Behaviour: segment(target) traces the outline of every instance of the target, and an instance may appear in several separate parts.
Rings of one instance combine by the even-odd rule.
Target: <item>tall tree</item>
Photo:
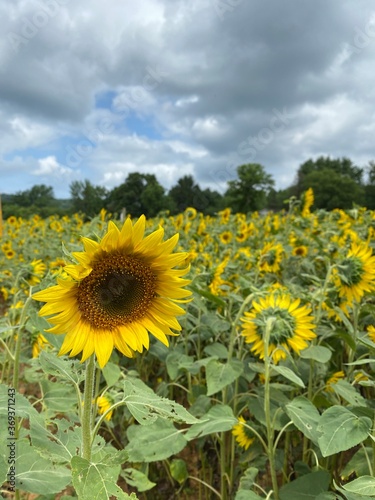
[[[323,208],[327,210],[332,210],[336,208],[347,209],[352,207],[354,203],[362,206],[364,198],[364,187],[351,178],[340,174],[330,169],[323,169],[318,171],[314,171],[310,173],[305,177],[304,181],[306,188],[311,187],[314,192],[314,208]]]
[[[176,213],[184,211],[188,207],[192,207],[204,213],[213,214],[222,208],[223,208],[223,198],[221,194],[208,188],[203,191],[191,175],[185,175],[178,180],[176,185],[175,185],[170,189],[169,194],[175,206],[174,212]]]
[[[262,165],[258,164],[245,164],[237,167],[238,179],[228,182],[229,186],[225,194],[229,206],[236,212],[246,213],[250,211],[260,210],[266,206],[268,194],[274,185],[274,181],[271,175],[267,173]]]
[[[47,207],[51,205],[55,200],[52,187],[43,184],[39,185],[35,185],[29,190],[21,191],[15,194],[12,200],[17,204],[24,207],[29,207],[31,206],[41,208]]]
[[[104,206],[107,193],[106,189],[100,186],[94,186],[89,180],[85,179],[84,181],[73,181],[70,186],[70,190],[72,202],[73,210],[77,212],[83,212],[86,216],[91,217],[97,215]]]
[[[309,159],[300,166],[297,173],[297,195],[299,195],[309,187],[307,180],[310,174],[323,171],[330,170],[334,173],[347,179],[351,179],[356,183],[360,185],[363,181],[363,176],[364,172],[363,169],[357,166],[349,159],[345,157],[341,158],[333,158],[321,156],[315,160]]]
[[[109,194],[107,200],[107,206],[110,211],[119,213],[124,209],[133,216],[139,216],[143,214],[149,217],[157,215],[160,211],[170,209],[170,201],[165,194],[165,190],[159,183],[154,174],[143,174],[136,172],[128,175],[124,183],[114,188]]]

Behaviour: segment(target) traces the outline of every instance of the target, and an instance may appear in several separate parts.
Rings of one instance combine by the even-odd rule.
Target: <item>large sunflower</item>
[[[343,259],[337,267],[337,272],[335,276],[336,283],[339,288],[339,295],[346,298],[350,304],[354,300],[359,302],[365,293],[375,290],[375,256],[372,255],[372,250],[366,243],[353,243],[345,259]]]
[[[104,367],[115,347],[127,357],[133,357],[135,351],[141,352],[149,347],[149,332],[166,345],[168,345],[167,335],[176,335],[171,329],[178,331],[182,329],[175,316],[185,313],[177,303],[192,293],[183,288],[191,281],[180,278],[188,272],[188,267],[171,269],[183,265],[188,254],[184,252],[171,254],[178,241],[178,234],[163,242],[164,231],[161,227],[144,239],[145,217],[141,216],[133,226],[131,219],[126,220],[120,231],[113,222],[109,222],[107,233],[99,243],[87,238],[82,238],[85,251],[73,253],[79,264],[65,266],[64,271],[69,275],[68,279],[57,278],[58,284],[33,295],[34,299],[46,302],[39,312],[41,316],[51,316],[48,321],[55,326],[46,331],[58,334],[67,333],[59,353],[74,356],[82,351],[82,362],[95,352],[100,366]]]
[[[265,357],[265,343],[266,327],[272,318],[272,327],[268,347],[268,355],[272,357],[273,361],[277,364],[281,359],[285,359],[290,348],[298,354],[302,350],[309,346],[307,341],[317,337],[313,330],[315,327],[311,313],[311,309],[305,305],[301,305],[299,299],[293,299],[286,293],[275,292],[264,298],[260,298],[258,302],[252,302],[253,310],[249,312],[245,312],[245,317],[242,318],[243,324],[243,334],[246,342],[252,344],[251,351],[262,359]]]

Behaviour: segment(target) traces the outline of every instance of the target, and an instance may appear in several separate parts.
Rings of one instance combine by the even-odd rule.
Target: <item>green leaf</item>
[[[259,496],[253,491],[249,490],[248,490],[238,490],[235,497],[235,500],[260,500],[263,498]]]
[[[257,500],[261,498],[255,492],[251,490],[259,471],[256,467],[249,467],[242,476],[240,480],[239,488],[235,496],[235,500]]]
[[[185,461],[181,459],[173,459],[170,465],[170,471],[171,475],[179,484],[183,484],[185,482],[189,475]]]
[[[103,367],[102,372],[107,385],[107,387],[110,387],[114,385],[120,379],[121,375],[121,371],[118,365],[110,361]]]
[[[344,490],[349,492],[358,494],[364,496],[372,497],[375,496],[375,477],[367,475],[358,478],[342,486]]]
[[[136,500],[136,496],[129,496],[116,485],[120,470],[120,465],[114,466],[108,466],[104,458],[102,462],[96,463],[90,462],[82,457],[74,456],[71,461],[73,485],[80,500],[108,500],[113,496],[117,499],[121,500],[128,499],[132,499]]]
[[[372,421],[367,417],[358,417],[345,407],[335,405],[326,410],[320,417],[319,425],[317,430],[322,433],[318,440],[319,447],[324,458],[325,457],[349,449],[365,440],[369,435],[371,431]]]
[[[351,384],[345,380],[339,380],[334,384],[332,384],[332,388],[335,392],[349,403],[356,406],[364,406],[364,407],[368,405],[367,401],[363,398]]]
[[[27,439],[22,439],[17,441],[17,453],[16,468],[17,472],[16,479],[16,485],[19,489],[33,493],[42,494],[52,494],[57,493],[64,489],[71,481],[71,475],[69,469],[63,466],[55,466],[47,459],[40,457],[35,448],[30,445]]]
[[[317,427],[321,416],[316,408],[307,398],[301,396],[295,398],[289,403],[285,405],[285,411],[295,425],[305,436],[316,444],[318,441]]]
[[[61,379],[70,381],[74,384],[78,384],[84,380],[84,372],[82,368],[82,364],[78,360],[74,360],[64,357],[59,357],[54,354],[50,353],[46,351],[42,350],[39,356],[38,360],[41,367],[44,373],[58,377]]]
[[[186,370],[194,364],[194,359],[192,356],[188,356],[178,351],[173,351],[168,354],[166,361],[166,365],[168,374],[171,379],[174,380],[178,377],[182,370]]]
[[[284,485],[279,491],[280,500],[303,500],[307,499],[316,500],[316,497],[320,494],[328,491],[331,479],[329,472],[322,470],[316,471],[304,475],[291,482]]]
[[[175,402],[157,395],[145,384],[141,380],[133,378],[125,379],[123,401],[125,401],[128,409],[136,420],[141,424],[149,425],[155,422],[158,417],[172,420],[176,422],[192,424],[198,421],[195,417],[188,412],[183,406]]]
[[[30,433],[32,444],[34,446],[38,449],[42,456],[51,460],[57,463],[70,463],[72,457],[78,453],[82,446],[82,437],[81,432],[77,432],[74,422],[71,422],[65,419],[54,419],[49,422],[49,428],[46,428],[39,425],[32,426]],[[56,427],[56,429],[50,430],[53,423]]]
[[[232,429],[233,426],[239,421],[234,417],[232,408],[224,405],[216,405],[211,408],[201,419],[198,423],[192,425],[185,435],[186,439],[190,440],[214,433],[227,431]]]
[[[125,449],[129,454],[129,461],[134,462],[150,462],[167,459],[172,455],[179,453],[186,445],[187,441],[183,434],[179,430],[175,428],[172,422],[158,418],[153,424],[147,426],[139,425],[133,425],[128,428],[127,435],[129,442]]]
[[[213,358],[206,366],[207,392],[207,396],[210,396],[218,392],[233,382],[242,374],[243,370],[243,363],[237,359],[233,359],[228,363],[221,363]]]
[[[305,385],[301,378],[296,375],[292,370],[287,367],[283,366],[275,365],[273,367],[272,365],[272,370],[298,385],[299,386],[303,388],[305,387]]]
[[[5,458],[1,455],[0,456],[0,484],[2,484],[6,481],[7,477],[8,470],[8,464]],[[7,453],[8,452],[8,448],[5,449],[7,450],[3,450]]]
[[[216,342],[212,344],[207,345],[204,349],[204,351],[207,355],[219,358],[220,359],[227,359],[228,357],[228,351],[227,347],[220,343]]]
[[[281,405],[279,401],[275,400],[271,394],[270,407],[271,418],[273,422],[273,426],[275,430],[280,430],[288,423],[289,419],[285,412],[283,408],[284,405]],[[264,409],[264,396],[262,395],[257,398],[251,400],[248,404],[249,409],[254,416],[256,420],[260,423],[265,426],[266,424],[266,419]],[[272,395],[277,395],[277,391],[273,391]]]
[[[48,409],[54,412],[65,412],[77,408],[77,394],[73,387],[73,386],[65,384],[58,382],[53,382],[49,380],[44,379],[40,381],[43,394],[43,402]]]
[[[305,349],[300,352],[300,357],[304,359],[312,359],[316,361],[321,363],[325,363],[329,361],[331,359],[332,353],[329,349],[323,346],[319,346],[311,345],[309,347]]]
[[[139,470],[132,468],[127,468],[121,472],[121,475],[125,480],[128,484],[136,488],[140,492],[147,491],[153,488],[156,484],[148,479],[147,475]]]
[[[373,358],[362,358],[364,359],[359,359],[349,363],[344,363],[345,365],[352,366],[360,365],[365,364],[375,363],[375,359]],[[375,348],[375,343],[374,346]]]
[[[368,456],[371,464],[373,463],[373,449],[369,447],[360,448],[353,456],[350,460],[345,466],[340,475],[341,479],[347,480],[353,473],[358,477],[363,476],[369,473],[369,466],[367,462],[366,455]]]

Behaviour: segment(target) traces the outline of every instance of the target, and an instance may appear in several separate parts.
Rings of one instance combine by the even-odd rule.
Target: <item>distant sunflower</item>
[[[42,261],[41,259],[35,259],[30,263],[29,268],[26,277],[27,282],[32,286],[34,286],[40,283],[41,279],[44,275],[46,270],[46,266]]]
[[[304,192],[303,197],[303,205],[301,213],[303,217],[306,217],[310,215],[310,209],[314,202],[314,195],[313,190],[314,189],[310,188]]]
[[[369,325],[367,328],[367,332],[368,336],[369,337],[371,341],[375,343],[375,327],[373,325]]]
[[[267,243],[263,248],[260,255],[259,259],[258,264],[260,271],[265,272],[274,273],[280,270],[280,264],[282,260],[283,254],[283,248],[281,244]]]
[[[328,378],[326,385],[326,391],[333,392],[334,392],[333,388],[331,387],[334,385],[340,380],[344,379],[345,378],[345,374],[343,370],[335,372]]]
[[[98,415],[102,415],[109,410],[113,403],[112,399],[106,394],[103,396],[99,396],[96,401],[97,402],[98,410]],[[113,410],[112,410],[108,412],[104,418],[109,421],[110,420],[111,420],[113,414]]]
[[[308,249],[306,246],[302,245],[301,245],[293,248],[292,253],[292,255],[300,257],[305,257],[308,253]]]
[[[372,250],[367,244],[361,243],[353,243],[345,259],[343,259],[337,267],[337,272],[335,276],[336,283],[339,289],[339,295],[346,298],[348,302],[353,302],[353,300],[359,302],[365,293],[373,291],[375,287],[375,256],[372,255]]]
[[[66,335],[59,353],[61,355],[70,352],[70,357],[82,352],[82,362],[95,353],[101,368],[105,366],[114,348],[116,348],[127,357],[133,357],[135,351],[142,352],[144,348],[149,349],[149,332],[166,345],[168,345],[167,335],[178,335],[170,330],[178,330],[182,328],[175,317],[185,312],[177,303],[192,293],[183,288],[190,280],[180,278],[188,272],[188,267],[172,269],[183,264],[188,255],[184,252],[171,254],[178,241],[178,234],[163,242],[164,231],[161,227],[144,238],[145,224],[145,217],[141,216],[133,226],[131,219],[126,220],[120,231],[113,222],[109,222],[107,232],[99,243],[85,237],[82,239],[85,251],[72,253],[79,263],[65,266],[64,271],[69,275],[69,279],[57,278],[57,285],[34,294],[33,298],[47,303],[41,309],[38,315],[45,316],[53,315],[48,319],[54,326],[47,331]]]
[[[300,299],[293,300],[287,293],[274,292],[265,298],[260,298],[258,302],[253,302],[253,310],[250,312],[245,312],[245,317],[241,318],[244,324],[242,333],[245,338],[245,342],[252,344],[251,351],[261,359],[265,358],[265,341],[266,327],[268,320],[272,318],[273,322],[268,349],[268,355],[271,356],[276,365],[281,359],[285,359],[290,348],[298,354],[302,350],[308,347],[307,341],[317,337],[313,330],[315,327],[311,313],[311,309],[304,305],[300,305]]]
[[[45,349],[46,346],[50,345],[46,338],[41,334],[37,334],[33,339],[32,344],[32,358],[37,358],[42,350]]]
[[[233,234],[229,231],[224,231],[218,236],[220,237],[220,241],[224,244],[229,244],[231,241],[233,237]]]
[[[238,419],[238,423],[232,428],[232,434],[235,436],[237,444],[246,450],[249,448],[254,441],[254,437],[252,436],[249,429],[245,425],[246,421],[241,415]]]

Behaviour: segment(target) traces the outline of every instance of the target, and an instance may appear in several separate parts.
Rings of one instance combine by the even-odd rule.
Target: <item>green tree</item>
[[[202,212],[209,214],[213,214],[222,208],[223,208],[223,198],[221,194],[208,188],[204,190],[201,189],[199,185],[195,183],[194,178],[190,175],[185,175],[177,181],[177,184],[170,189],[169,194],[175,206],[174,213],[182,212],[188,207],[192,207]]]
[[[365,186],[365,198],[364,203],[367,208],[371,210],[375,210],[375,162],[371,160],[366,168],[367,174],[367,182]]]
[[[240,212],[245,213],[262,209],[266,207],[268,195],[274,185],[274,181],[271,175],[267,173],[262,165],[258,164],[245,164],[237,167],[238,179],[228,182],[229,186],[225,194],[229,206],[236,212]]]
[[[43,184],[39,185],[35,185],[29,190],[21,191],[17,193],[13,196],[13,202],[23,207],[28,207],[32,206],[36,207],[41,208],[47,207],[53,204],[55,200],[52,187]]]
[[[70,190],[73,210],[76,212],[82,212],[88,217],[92,217],[98,214],[105,204],[107,193],[106,189],[100,186],[94,186],[89,180],[85,179],[84,181],[73,181],[70,186]]]
[[[297,195],[299,195],[308,188],[306,180],[311,173],[330,170],[336,174],[352,180],[359,185],[363,183],[363,176],[364,172],[363,169],[357,166],[349,159],[345,157],[341,158],[333,158],[321,156],[315,160],[309,159],[300,166],[297,173]]]
[[[322,169],[324,170],[314,171],[307,175],[304,181],[306,188],[311,187],[314,192],[314,207],[329,210],[337,208],[345,209],[352,208],[354,202],[355,203],[362,206],[364,198],[364,187],[360,185],[353,179],[335,172],[330,169]]]
[[[107,207],[110,211],[119,213],[124,209],[133,216],[137,217],[144,214],[148,217],[153,217],[163,210],[167,210],[171,208],[171,204],[169,199],[165,194],[165,190],[159,183],[154,174],[142,174],[135,172],[128,175],[124,183],[114,188],[109,194],[107,198]]]

